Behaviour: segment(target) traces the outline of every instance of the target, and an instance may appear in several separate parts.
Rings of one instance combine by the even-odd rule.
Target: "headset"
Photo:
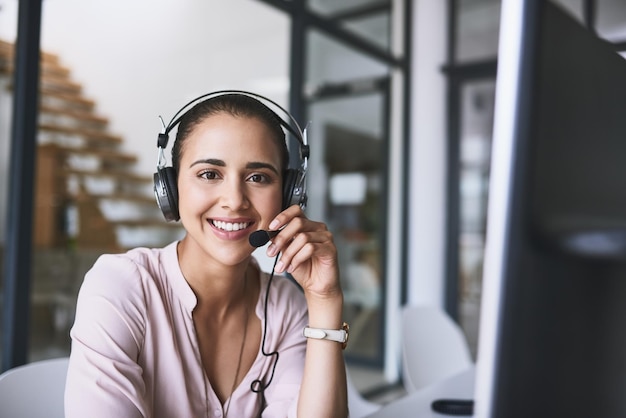
[[[305,208],[307,201],[307,196],[305,186],[305,181],[310,151],[307,138],[307,129],[302,130],[293,116],[286,110],[271,99],[258,94],[242,90],[221,90],[204,94],[190,101],[174,114],[168,125],[164,127],[163,132],[158,134],[157,147],[158,147],[157,170],[154,174],[154,192],[157,203],[167,221],[179,221],[177,178],[176,170],[171,166],[166,166],[164,154],[169,138],[169,133],[177,126],[188,111],[194,106],[202,101],[226,95],[243,95],[257,100],[276,117],[278,121],[285,131],[285,140],[289,132],[299,143],[299,168],[288,168],[285,172],[283,178],[282,203],[282,210],[295,204]],[[278,116],[277,111],[285,115],[285,118]]]

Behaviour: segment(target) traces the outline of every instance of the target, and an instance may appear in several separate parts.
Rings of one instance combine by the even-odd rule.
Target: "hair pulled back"
[[[172,165],[176,173],[179,173],[180,162],[184,146],[185,140],[198,125],[211,116],[222,113],[237,117],[256,118],[267,126],[281,154],[281,169],[283,173],[287,169],[289,161],[289,155],[286,143],[285,133],[282,127],[280,118],[269,108],[260,101],[244,94],[230,93],[209,98],[197,104],[184,114],[180,121],[172,151]]]

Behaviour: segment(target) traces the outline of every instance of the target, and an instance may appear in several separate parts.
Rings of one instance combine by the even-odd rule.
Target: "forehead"
[[[194,126],[184,144],[183,159],[187,153],[193,154],[200,153],[217,153],[235,156],[254,156],[277,161],[277,166],[281,158],[281,154],[277,139],[273,136],[272,132],[264,122],[256,117],[232,115],[223,111],[205,118]]]

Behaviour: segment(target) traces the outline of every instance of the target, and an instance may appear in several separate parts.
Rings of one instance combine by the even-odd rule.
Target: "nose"
[[[224,181],[221,196],[222,207],[234,210],[245,209],[250,205],[246,191],[245,182],[238,180],[240,179],[231,178],[230,180]]]

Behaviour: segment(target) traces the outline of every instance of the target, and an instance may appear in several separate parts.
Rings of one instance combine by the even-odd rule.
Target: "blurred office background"
[[[45,0],[42,7],[40,96],[33,192],[32,249],[18,258],[29,265],[30,291],[28,315],[19,315],[0,298],[0,325],[14,324],[27,331],[24,339],[3,338],[1,350],[23,350],[28,361],[67,355],[75,300],[83,276],[99,254],[139,246],[162,246],[182,236],[180,225],[164,223],[154,201],[151,179],[157,163],[156,140],[162,126],[184,103],[204,93],[221,89],[245,89],[268,96],[290,110],[303,126],[311,121],[309,139],[312,151],[308,174],[309,216],[326,222],[337,237],[345,293],[345,318],[352,326],[351,341],[345,354],[349,364],[361,392],[372,395],[400,381],[400,308],[405,305],[429,304],[441,307],[460,324],[475,356],[480,306],[500,9],[499,0],[240,0],[218,1],[176,0],[146,1]],[[0,0],[0,233],[1,297],[7,277],[3,258],[7,244],[14,64],[19,1]],[[626,50],[626,4],[619,0],[558,0],[559,4],[597,35],[614,44],[617,51]],[[257,254],[266,270],[272,267],[260,249]]]

